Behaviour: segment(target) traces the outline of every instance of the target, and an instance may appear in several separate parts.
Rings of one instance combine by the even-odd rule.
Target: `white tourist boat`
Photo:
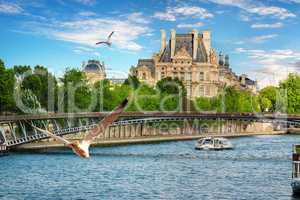
[[[294,145],[293,150],[293,165],[292,180],[291,184],[294,196],[295,195],[300,195],[300,145]]]
[[[200,150],[226,150],[233,149],[233,146],[227,139],[219,137],[218,138],[208,137],[204,137],[206,138],[199,139],[196,144],[195,149]]]

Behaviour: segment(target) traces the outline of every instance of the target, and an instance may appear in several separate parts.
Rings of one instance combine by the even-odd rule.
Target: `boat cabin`
[[[293,152],[293,171],[292,178],[300,178],[300,145],[298,144],[299,145],[294,145]]]

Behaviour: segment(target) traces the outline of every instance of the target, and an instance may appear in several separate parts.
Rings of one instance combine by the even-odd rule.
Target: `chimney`
[[[161,34],[161,45],[160,54],[162,54],[166,46],[166,33],[164,29],[162,29],[160,30]]]
[[[246,84],[246,79],[247,75],[243,74],[241,76],[241,83],[244,87]]]
[[[175,29],[171,29],[171,58],[173,58],[175,54],[175,50],[176,40],[176,33]]]
[[[193,59],[196,60],[197,58],[198,41],[198,31],[195,29],[192,30],[193,40]]]
[[[225,62],[224,66],[229,67],[230,66],[229,59],[229,55],[226,55],[225,58]]]
[[[221,51],[219,54],[219,64],[220,66],[224,66],[224,61],[225,63],[224,58],[224,57]]]
[[[210,55],[211,45],[211,32],[208,30],[204,30],[203,33],[203,39],[204,45],[206,49],[206,52],[208,56]]]

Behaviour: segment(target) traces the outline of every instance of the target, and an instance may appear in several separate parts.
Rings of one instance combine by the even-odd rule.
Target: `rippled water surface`
[[[0,200],[30,199],[79,199],[171,199],[256,199],[292,199],[290,183],[291,171],[291,158],[292,144],[300,142],[300,136],[259,136],[231,139],[236,148],[234,150],[211,152],[194,150],[195,141],[184,141],[155,144],[112,147],[92,148],[92,158],[87,160],[79,158],[69,151],[59,150],[55,152],[35,154],[13,154],[9,156],[0,158]]]

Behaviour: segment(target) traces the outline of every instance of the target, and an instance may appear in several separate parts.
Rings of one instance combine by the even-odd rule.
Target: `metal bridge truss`
[[[32,142],[49,138],[46,134],[36,131],[38,130],[33,129],[31,125],[39,126],[39,127],[53,131],[57,135],[61,136],[71,134],[87,131],[95,128],[101,117],[89,117],[85,118],[75,118],[53,119],[44,119],[9,121],[0,122],[0,137],[2,134],[2,137],[6,146],[11,147],[18,145]],[[235,118],[227,118],[210,117],[206,118],[202,116],[201,117],[197,116],[175,116],[171,117],[167,116],[165,117],[153,117],[134,119],[123,119],[119,121],[113,123],[109,128],[118,127],[129,125],[143,125],[151,123],[173,122],[188,121],[196,120],[203,121],[213,120],[216,121],[226,121],[230,120],[233,122],[245,122],[249,123],[254,122],[271,123],[284,126],[293,126],[300,127],[300,122],[296,120],[289,120],[269,118],[243,118],[239,119],[234,117]],[[1,136],[0,138],[0,144],[1,142]]]

